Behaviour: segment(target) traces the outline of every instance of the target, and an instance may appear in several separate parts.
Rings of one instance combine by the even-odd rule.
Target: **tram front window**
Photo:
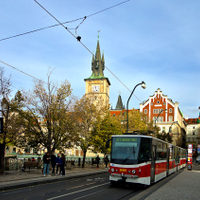
[[[122,137],[114,137],[112,140],[111,162],[118,164],[136,164],[138,159],[139,146],[140,142],[140,138]]]

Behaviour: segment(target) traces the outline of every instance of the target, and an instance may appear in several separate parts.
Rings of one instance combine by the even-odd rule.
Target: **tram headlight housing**
[[[115,171],[114,168],[111,168],[111,172],[114,172]]]
[[[136,170],[132,170],[132,173],[135,174],[136,172]]]

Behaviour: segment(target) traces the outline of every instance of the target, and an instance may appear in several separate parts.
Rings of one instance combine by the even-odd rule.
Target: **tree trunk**
[[[85,161],[86,155],[87,150],[84,150],[83,153],[83,158],[82,167],[83,169],[85,165]]]
[[[0,144],[0,174],[4,174],[4,156],[5,148],[5,144]]]

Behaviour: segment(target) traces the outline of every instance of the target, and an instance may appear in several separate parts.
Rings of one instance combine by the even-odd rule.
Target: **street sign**
[[[192,164],[193,150],[193,144],[188,144],[188,166],[187,166],[190,171],[192,168]]]
[[[3,133],[3,118],[1,116],[0,121],[0,133]]]

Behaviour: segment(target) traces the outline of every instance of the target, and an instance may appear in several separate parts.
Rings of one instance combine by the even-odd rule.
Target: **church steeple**
[[[88,78],[84,79],[84,80],[86,83],[86,93],[87,97],[95,99],[94,100],[94,104],[98,102],[97,100],[98,98],[96,97],[101,97],[100,99],[102,100],[101,104],[104,105],[109,105],[109,86],[111,85],[109,80],[108,78],[104,76],[105,62],[104,57],[104,53],[101,55],[99,40],[98,40],[95,54],[92,57],[92,64],[91,62],[92,68],[91,66],[92,71],[92,75]]]
[[[97,44],[95,56],[92,57],[92,76],[91,74],[90,79],[105,78],[104,75],[103,70],[104,72],[105,67],[104,54],[104,52],[101,58],[101,55],[99,41],[98,39]]]
[[[122,101],[121,94],[120,96],[119,94],[118,99],[115,110],[121,110],[125,109],[125,108]]]

